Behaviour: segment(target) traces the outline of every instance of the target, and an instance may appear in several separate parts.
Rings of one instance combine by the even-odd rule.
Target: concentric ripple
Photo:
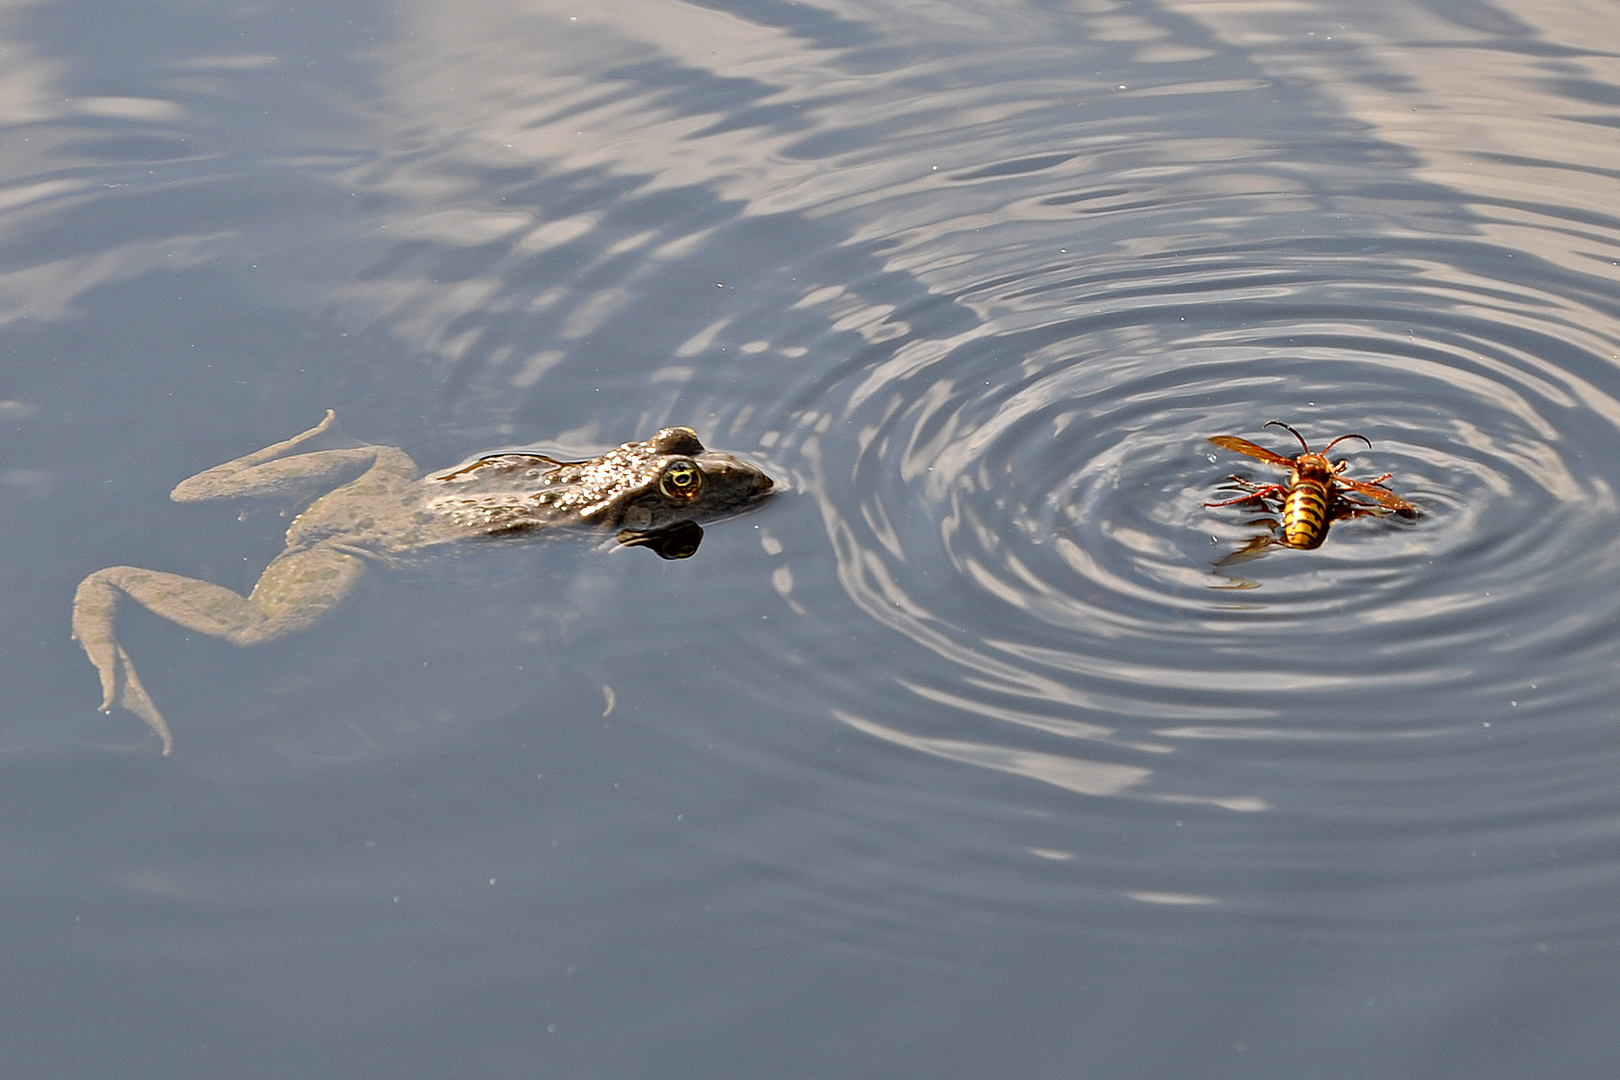
[[[1001,295],[1049,293],[1048,322],[992,305],[985,331],[941,348],[916,324],[890,357],[819,390],[832,403],[803,449],[848,595],[873,619],[923,647],[936,661],[893,659],[895,683],[928,702],[1040,730],[1164,750],[1183,737],[1370,737],[1375,733],[1427,734],[1601,700],[1619,688],[1620,550],[1615,498],[1620,422],[1612,322],[1571,302],[1565,271],[1538,280],[1533,260],[1518,261],[1513,282],[1481,276],[1503,256],[1485,244],[1450,244],[1451,263],[1418,249],[1328,267],[1361,275],[1334,278],[1304,245],[1292,252],[1229,249],[1217,258],[1147,260],[1105,279],[1043,266],[994,286]],[[1249,561],[1221,562],[1265,529],[1245,507],[1205,507],[1228,474],[1281,479],[1272,466],[1213,446],[1208,436],[1234,433],[1292,457],[1300,448],[1266,420],[1292,423],[1318,448],[1341,433],[1363,433],[1373,445],[1340,444],[1354,478],[1394,473],[1388,485],[1423,511],[1415,522],[1389,516],[1339,522],[1315,551],[1270,548]],[[925,733],[895,731],[853,702],[843,714],[864,730],[941,753]],[[1040,775],[993,759],[1008,742],[991,738],[979,763]]]

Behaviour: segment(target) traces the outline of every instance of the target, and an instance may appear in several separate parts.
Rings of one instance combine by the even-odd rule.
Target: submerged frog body
[[[449,471],[418,478],[416,464],[399,448],[375,446],[306,451],[299,449],[328,430],[335,418],[331,412],[309,431],[186,479],[170,495],[177,502],[259,498],[293,500],[304,507],[287,530],[285,551],[270,563],[246,598],[219,585],[168,573],[123,565],[91,573],[78,587],[72,612],[73,634],[101,675],[103,712],[117,704],[141,717],[161,739],[165,756],[172,751],[172,737],[113,632],[116,607],[124,597],[188,629],[243,646],[273,641],[314,623],[349,595],[371,561],[393,566],[429,549],[474,537],[521,534],[565,526],[616,530],[621,543],[650,545],[667,559],[691,555],[702,532],[696,522],[736,512],[769,491],[773,481],[758,469],[727,454],[708,452],[690,427],[667,427],[645,442],[628,442],[598,458],[573,463],[522,450],[489,455]]]

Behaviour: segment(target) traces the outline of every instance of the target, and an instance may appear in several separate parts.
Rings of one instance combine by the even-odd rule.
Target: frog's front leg
[[[103,693],[102,712],[118,705],[141,717],[162,741],[165,756],[172,752],[172,739],[167,724],[146,693],[127,654],[118,643],[113,626],[119,598],[127,597],[156,614],[187,628],[241,646],[270,642],[312,624],[343,600],[365,572],[365,564],[357,554],[326,542],[278,557],[265,571],[248,598],[211,583],[163,572],[125,566],[109,567],[89,575],[78,587],[73,606],[73,634],[100,675]]]

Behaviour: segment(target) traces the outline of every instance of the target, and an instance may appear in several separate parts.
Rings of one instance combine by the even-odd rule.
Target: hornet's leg
[[[1280,540],[1272,532],[1252,538],[1243,546],[1215,562],[1214,567],[1220,568],[1257,558],[1269,547],[1275,545],[1283,545],[1284,541]]]
[[[1252,484],[1237,477],[1231,479],[1253,489],[1235,498],[1218,502],[1207,502],[1202,505],[1209,507],[1216,507],[1230,505],[1250,500],[1285,497],[1287,493],[1287,487],[1277,484],[1258,486]]]

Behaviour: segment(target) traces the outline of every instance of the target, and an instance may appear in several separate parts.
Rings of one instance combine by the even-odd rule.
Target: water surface
[[[1620,50],[1606,8],[1451,4],[612,3],[587,9],[547,3],[150,6],[12,5],[6,25],[6,198],[0,206],[0,467],[10,700],[4,745],[6,1053],[16,1075],[240,1076],[1123,1076],[1500,1077],[1585,1074],[1616,1055],[1616,744],[1620,338],[1612,135]],[[97,715],[95,677],[67,636],[68,598],[86,572],[126,562],[247,588],[279,546],[285,520],[168,504],[176,480],[306,428],[330,407],[355,437],[404,447],[427,468],[514,443],[585,454],[676,422],[772,471],[784,491],[763,509],[713,527],[690,561],[575,539],[375,575],[343,611],[288,642],[241,652],[131,612],[120,630],[178,738],[167,761],[134,717]],[[1292,453],[1278,418],[1320,443],[1352,430],[1351,476],[1380,474],[1423,515],[1341,522],[1322,548],[1217,565],[1256,532],[1241,511],[1204,508],[1228,472],[1268,472],[1205,441],[1224,432]]]

